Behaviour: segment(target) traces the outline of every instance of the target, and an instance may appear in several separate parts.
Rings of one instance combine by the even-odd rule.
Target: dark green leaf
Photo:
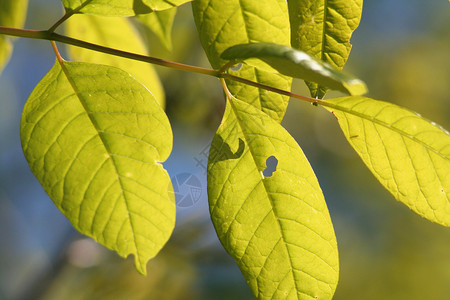
[[[321,62],[305,53],[287,46],[269,43],[251,43],[233,46],[224,51],[221,57],[228,60],[241,61],[253,58],[257,58],[265,62],[283,74],[293,77],[313,81],[329,88],[353,95],[360,95],[367,92],[366,86],[361,80],[337,70],[325,63]]]

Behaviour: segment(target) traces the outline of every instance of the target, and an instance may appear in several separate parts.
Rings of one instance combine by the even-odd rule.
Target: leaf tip
[[[146,267],[148,260],[143,259],[141,260],[137,254],[134,255],[135,259],[135,267],[138,272],[142,275],[145,276],[147,275],[147,271]]]

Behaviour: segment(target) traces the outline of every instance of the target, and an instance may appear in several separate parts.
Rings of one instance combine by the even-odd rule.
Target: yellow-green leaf
[[[340,71],[343,68],[349,55],[351,48],[350,39],[353,32],[358,26],[361,18],[363,0],[289,0],[288,2],[291,27],[291,39],[292,47],[303,51],[329,64]],[[325,94],[327,88],[312,82],[306,82],[309,88],[313,97],[322,98]]]
[[[269,42],[284,45],[290,45],[290,32],[286,0],[268,0],[264,1],[244,0],[197,0],[192,3],[194,17],[203,47],[213,68],[217,69],[223,66],[227,61],[219,57],[224,50],[234,45],[253,42]],[[261,109],[280,123],[285,113],[289,98],[234,81],[227,81],[230,91],[236,96]],[[233,74],[251,80],[285,90],[290,90],[292,79],[288,77],[281,75],[261,61],[255,60],[246,64],[238,71],[228,71]]]
[[[61,0],[67,12],[71,11],[77,13],[98,15],[105,16],[131,16],[150,13],[156,11],[160,11],[176,7],[193,0],[114,0]]]
[[[66,30],[69,36],[92,43],[108,47],[140,54],[147,54],[147,51],[139,35],[127,19],[123,18],[106,17],[83,15],[74,15],[66,21]],[[157,74],[151,64],[119,57],[74,46],[68,46],[70,55],[74,60],[93,63],[109,65],[117,67],[129,73],[149,89],[161,105],[164,107],[165,101],[164,91]]]
[[[224,59],[232,61],[241,61],[253,58],[257,58],[265,62],[282,74],[293,77],[313,81],[326,87],[344,92],[353,95],[360,95],[367,92],[366,85],[360,80],[350,75],[337,70],[332,67],[328,64],[320,61],[302,51],[296,50],[290,47],[271,43],[252,43],[233,46],[225,50],[221,56]]]
[[[24,26],[27,10],[28,4],[28,0],[0,0],[0,26],[3,26],[16,28],[20,28]],[[11,38],[0,34],[0,74],[9,60],[13,49],[12,45]]]
[[[141,15],[137,16],[137,20],[143,25],[146,30],[144,31],[148,34],[149,31],[154,33],[158,38],[162,44],[167,50],[172,51],[172,44],[171,33],[173,22],[178,8],[173,8],[162,11],[149,14]]]
[[[348,141],[382,185],[393,194],[396,199],[402,202],[414,211],[429,220],[450,227],[450,136],[448,132],[417,114],[411,111],[393,104],[364,97],[344,97],[328,100],[323,105],[335,115]]]
[[[243,101],[234,99],[227,106],[224,119],[213,140],[210,151],[208,166],[208,195],[212,220],[219,238],[225,248],[236,261],[252,291],[258,299],[332,299],[338,280],[338,252],[334,231],[323,195],[314,173],[299,146],[286,130],[268,115]],[[263,176],[268,158],[273,156],[278,162],[275,171],[268,177]]]
[[[172,132],[167,116],[149,91],[125,72],[115,67],[83,63],[57,62],[49,72],[35,88],[24,107],[21,123],[21,140],[25,156],[32,171],[55,204],[71,222],[76,229],[124,257],[133,253],[137,270],[145,275],[147,261],[156,255],[171,235],[175,222],[175,201],[169,175],[161,164],[169,156],[172,146]]]

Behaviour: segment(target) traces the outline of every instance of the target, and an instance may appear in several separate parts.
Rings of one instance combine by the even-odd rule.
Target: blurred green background
[[[174,151],[165,165],[172,177],[187,172],[201,181],[201,197],[194,205],[178,209],[177,223],[174,235],[158,256],[148,263],[148,277],[141,276],[134,270],[132,258],[124,260],[92,241],[77,234],[47,196],[29,170],[20,148],[19,129],[21,110],[33,88],[51,67],[55,61],[48,41],[18,39],[13,56],[0,79],[0,299],[205,299],[254,299],[235,263],[221,247],[208,216],[204,165],[208,159],[203,155],[219,123],[225,105],[218,79],[157,67],[167,95],[167,111],[174,130]],[[341,266],[340,281],[334,299],[425,299],[450,300],[450,230],[418,217],[383,189],[348,145],[333,116],[319,107],[291,100],[283,125],[297,140],[312,164],[324,192],[337,235]],[[369,96],[403,105],[450,129],[450,6],[447,0],[365,0],[361,24],[352,37],[353,50],[345,70],[363,79],[369,87]],[[153,35],[148,37],[150,51],[154,56],[191,64],[210,67],[197,38],[189,4],[178,10],[173,31],[173,52],[166,51]],[[26,28],[47,29],[63,14],[60,0],[32,0],[30,4]],[[295,81],[293,89],[297,93],[309,95],[303,82]],[[327,97],[339,96],[330,92]]]

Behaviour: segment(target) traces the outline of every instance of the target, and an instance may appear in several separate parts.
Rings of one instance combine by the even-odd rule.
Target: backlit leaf
[[[105,16],[131,16],[150,13],[156,11],[160,11],[176,7],[192,0],[114,0],[61,0],[67,12],[68,11],[75,11],[75,13],[90,14]]]
[[[224,51],[221,57],[228,60],[233,60],[240,61],[252,58],[257,58],[262,60],[277,70],[281,73],[292,77],[299,78],[316,82],[324,86],[353,95],[360,95],[367,92],[365,84],[361,81],[350,75],[338,71],[329,65],[321,62],[315,59],[304,52],[286,46],[269,43],[252,43],[238,45],[231,47]]]
[[[411,111],[393,104],[364,97],[344,97],[327,100],[324,104],[336,117],[348,141],[383,186],[393,194],[396,199],[402,202],[418,214],[432,221],[450,227],[450,136],[448,132],[417,114]]]
[[[84,15],[74,15],[66,21],[66,30],[69,36],[92,43],[112,48],[146,55],[147,51],[139,35],[127,19],[123,18],[104,17]],[[111,55],[74,46],[68,46],[70,56],[74,59],[79,61],[93,63],[109,65],[117,67],[129,73],[149,89],[161,105],[164,107],[165,100],[164,91],[157,74],[151,64]]]
[[[28,0],[0,0],[0,26],[10,27],[17,28],[22,28],[25,22],[28,4]],[[12,45],[11,38],[4,35],[0,35],[0,74],[8,61],[12,52]]]
[[[203,47],[213,68],[218,69],[228,62],[220,57],[225,49],[238,44],[254,42],[269,42],[284,45],[290,45],[290,31],[286,0],[268,0],[264,1],[244,0],[197,0],[192,3],[194,17]],[[283,119],[289,98],[281,95],[263,90],[234,81],[227,81],[228,86],[233,95],[261,109],[279,122]],[[255,60],[243,65],[239,71],[228,71],[232,74],[254,81],[285,90],[290,90],[292,78],[281,75],[261,61]]]
[[[173,23],[177,10],[176,8],[173,8],[162,11],[149,14],[141,15],[137,16],[137,20],[143,25],[146,31],[150,31],[154,33],[159,39],[165,48],[170,51],[172,50],[172,45],[171,32]]]
[[[211,146],[208,165],[208,195],[212,220],[219,238],[225,248],[236,261],[257,299],[332,299],[338,280],[338,255],[335,235],[326,204],[315,175],[301,149],[285,129],[269,116],[245,102],[233,99],[232,104],[228,104],[223,121],[218,130]],[[276,170],[267,178],[263,174],[270,159],[277,159]]]
[[[350,39],[353,32],[358,26],[361,18],[363,0],[325,0],[321,1],[313,0],[289,0],[288,2],[291,27],[291,39],[292,47],[303,51],[329,64],[340,71],[343,68],[349,55],[351,48]],[[327,90],[326,86],[322,86],[312,82],[306,82],[309,88],[313,97],[322,98]]]
[[[83,63],[57,62],[32,92],[24,108],[21,123],[21,140],[25,156],[32,171],[55,204],[71,222],[76,229],[124,257],[133,253],[137,270],[145,275],[147,261],[155,256],[171,235],[175,222],[175,204],[172,187],[168,174],[161,164],[169,156],[172,146],[172,134],[169,122],[163,110],[148,90],[125,72],[114,67]]]

